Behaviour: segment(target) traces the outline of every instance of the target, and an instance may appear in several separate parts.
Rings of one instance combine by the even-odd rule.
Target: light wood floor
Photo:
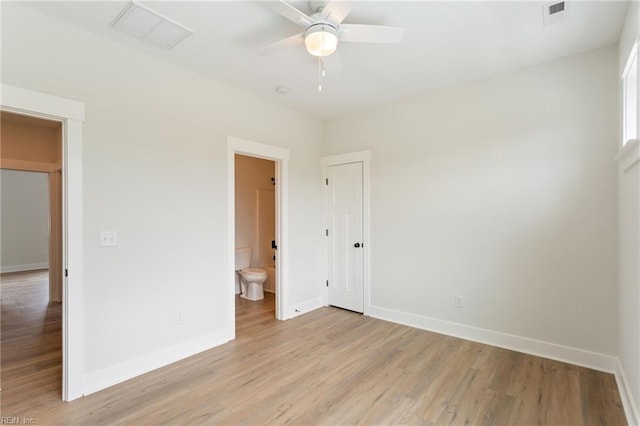
[[[18,396],[29,395],[42,391],[46,395],[61,395],[62,353],[61,324],[62,303],[48,303],[48,270],[6,274],[1,274],[1,336],[0,381],[2,409],[2,415],[5,416],[4,403],[5,396],[10,394]]]
[[[47,307],[38,291],[32,289],[41,279],[36,275],[2,276],[2,416],[26,416],[41,424],[105,425],[110,424],[301,424],[476,424],[609,425],[626,424],[614,377],[609,374],[411,328],[332,308],[323,308],[285,322],[275,320],[272,294],[262,303],[237,299],[237,340],[70,403],[60,402],[59,368],[60,310]],[[15,278],[26,278],[18,287]],[[37,301],[27,301],[31,294]]]

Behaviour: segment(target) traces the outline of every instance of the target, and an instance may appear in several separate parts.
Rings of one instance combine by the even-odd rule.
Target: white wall
[[[319,267],[320,188],[316,185],[320,178],[317,162],[322,133],[320,122],[205,78],[48,17],[16,3],[2,3],[2,78],[5,83],[84,102],[86,106],[83,155],[84,183],[84,299],[85,363],[87,387],[97,389],[115,378],[139,373],[141,368],[158,365],[158,360],[189,352],[189,348],[210,344],[229,333],[225,286],[229,281],[226,270],[227,201],[226,140],[229,135],[288,149],[291,154],[289,171],[290,265],[290,304],[300,303],[320,297]],[[110,248],[98,248],[98,235],[101,230],[117,230],[119,246]],[[184,324],[176,325],[176,311],[183,311]]]
[[[42,173],[0,170],[1,198],[1,247],[0,256],[2,272],[9,272],[48,268],[49,209],[48,198],[48,174]]]
[[[619,325],[619,356],[630,400],[628,410],[634,411],[636,425],[640,423],[640,169],[638,147],[620,156],[620,162],[618,182],[619,210]],[[619,44],[619,76],[621,76],[629,54],[640,33],[640,6],[638,2],[631,2]],[[620,129],[622,129],[622,119],[620,119]],[[623,141],[619,139],[619,147]],[[619,91],[622,93],[622,84]],[[623,131],[620,130],[620,139]]]
[[[619,181],[619,204],[620,220],[619,263],[620,267],[619,274],[619,356],[629,390],[628,391],[635,407],[637,422],[640,422],[640,417],[637,407],[640,407],[640,263],[640,168],[638,148],[626,154],[624,159],[621,163]],[[635,164],[629,167],[630,157],[635,157]]]
[[[624,68],[629,52],[638,38],[640,29],[640,2],[636,1],[630,1],[625,20],[624,26],[620,36],[618,47],[619,55],[618,60],[620,75]]]
[[[371,304],[389,316],[445,321],[522,337],[606,355],[617,355],[616,229],[617,225],[615,156],[617,129],[617,48],[609,47],[393,104],[327,122],[325,128],[325,155],[371,149]],[[454,307],[455,294],[464,296],[464,309]]]
[[[616,168],[611,159],[616,152],[617,118],[617,49],[603,49],[393,104],[326,123],[323,148],[321,123],[40,14],[17,3],[2,3],[2,82],[85,102],[87,117],[84,128],[85,337],[87,382],[125,370],[136,362],[150,365],[158,353],[176,351],[197,339],[209,339],[225,329],[226,241],[226,137],[230,135],[289,149],[290,303],[302,303],[320,296],[320,155],[372,149],[372,303],[379,307],[460,323],[606,354],[617,353],[616,230]],[[119,232],[119,247],[98,249],[98,232],[113,229]],[[465,309],[452,306],[456,293],[465,296]],[[184,311],[184,325],[175,325],[176,310]]]

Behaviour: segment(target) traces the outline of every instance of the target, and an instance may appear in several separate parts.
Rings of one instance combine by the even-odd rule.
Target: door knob
[[[359,248],[361,246],[360,243],[355,243],[354,246],[355,248]]]

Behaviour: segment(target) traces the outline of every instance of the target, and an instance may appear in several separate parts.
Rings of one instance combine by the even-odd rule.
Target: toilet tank
[[[251,257],[252,247],[236,247],[235,252],[235,270],[240,270],[245,269],[250,267],[251,261]]]

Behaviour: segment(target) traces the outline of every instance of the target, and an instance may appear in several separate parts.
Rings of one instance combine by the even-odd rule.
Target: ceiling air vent
[[[564,1],[558,1],[551,3],[547,3],[543,5],[543,21],[545,26],[555,24],[566,20],[567,16],[567,3]]]
[[[135,37],[143,40],[163,49],[168,50],[172,48],[194,32],[192,30],[172,20],[149,8],[133,1],[132,0],[114,20],[111,24],[112,27]]]
[[[565,9],[565,5],[564,1],[561,2],[552,4],[548,6],[550,15],[554,15],[554,14],[563,12]]]

